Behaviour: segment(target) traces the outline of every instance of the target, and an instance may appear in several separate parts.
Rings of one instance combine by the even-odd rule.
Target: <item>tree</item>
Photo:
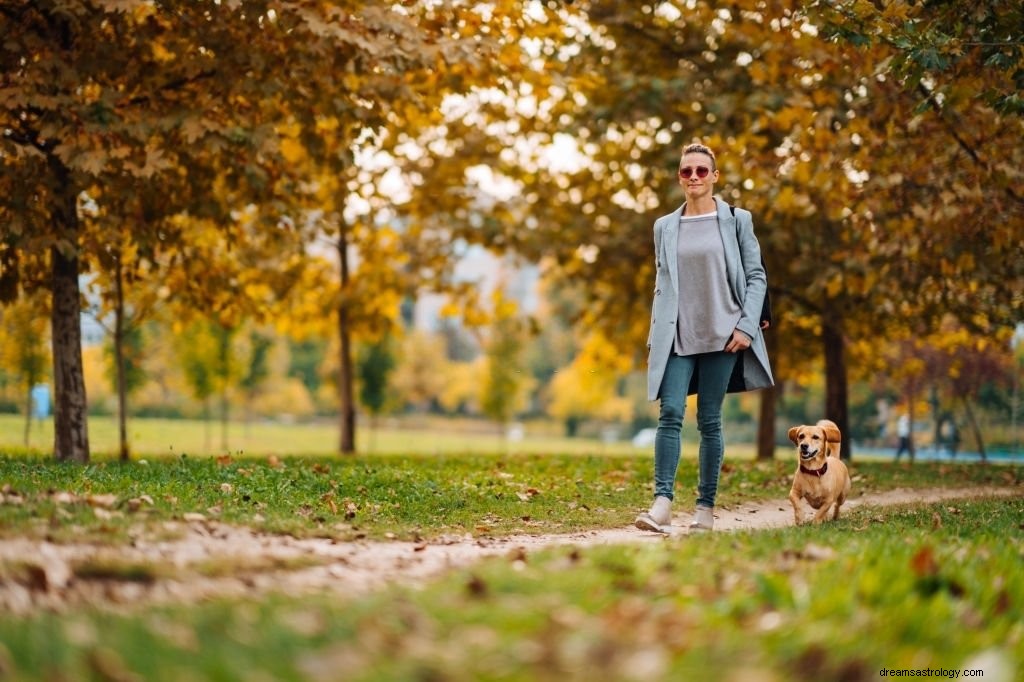
[[[584,341],[580,351],[570,364],[555,375],[550,385],[551,401],[549,408],[550,414],[562,420],[566,427],[566,435],[575,436],[580,423],[589,419],[600,419],[625,422],[631,417],[632,405],[628,399],[620,395],[617,389],[629,369],[630,361],[609,340],[599,333],[591,333]]]
[[[474,114],[448,124],[463,165],[487,163],[491,173],[516,188],[484,224],[465,220],[465,232],[549,262],[553,276],[588,282],[586,324],[601,326],[636,358],[643,347],[651,270],[649,224],[678,204],[674,174],[680,146],[698,137],[720,152],[721,197],[752,210],[770,273],[770,290],[777,307],[777,365],[791,369],[824,355],[827,380],[826,415],[848,430],[848,386],[851,342],[900,332],[910,319],[926,334],[948,312],[983,334],[1014,320],[1024,275],[1018,235],[1020,182],[1010,169],[1021,166],[1020,117],[973,101],[990,71],[998,84],[1020,70],[1019,49],[1009,44],[1005,58],[965,61],[956,86],[923,92],[900,79],[893,44],[882,42],[859,48],[825,33],[828,23],[850,21],[820,5],[775,0],[757,3],[662,5],[585,2],[549,7],[530,53],[534,66],[518,82],[505,84],[504,98],[485,98]],[[1013,36],[1019,12],[985,4],[992,35]],[[929,21],[926,4],[892,3],[912,21]],[[994,206],[1002,219],[990,226],[971,218],[979,205]],[[954,1],[942,14],[971,13],[974,5]],[[872,4],[836,3],[876,13]],[[545,148],[566,150],[557,164]],[[850,440],[843,440],[843,457],[850,456]]]
[[[269,357],[274,345],[274,340],[272,336],[257,330],[250,330],[248,337],[248,359],[239,382],[239,386],[245,394],[246,408],[246,424],[249,422],[252,403],[270,374]]]
[[[0,154],[6,171],[0,178],[2,292],[8,300],[20,289],[36,289],[48,270],[51,298],[56,396],[54,457],[84,463],[89,457],[79,323],[79,279],[90,253],[82,241],[78,199],[94,187],[112,188],[113,194],[130,194],[134,187],[191,187],[181,202],[201,209],[203,190],[220,183],[238,194],[227,206],[235,209],[264,194],[286,170],[280,155],[278,125],[294,117],[311,125],[326,116],[335,120],[348,149],[365,131],[378,125],[393,102],[404,108],[437,89],[437,80],[419,87],[423,72],[446,73],[446,65],[469,64],[481,57],[495,39],[459,33],[460,15],[477,16],[473,8],[412,5],[388,9],[364,2],[345,12],[332,5],[285,4],[272,7],[263,2],[156,4],[115,0],[46,0],[38,3],[0,3],[0,92]],[[128,227],[139,238],[154,228],[146,223]],[[170,242],[187,234],[166,229],[160,237]],[[226,205],[212,201],[207,208],[214,214]],[[170,191],[164,197],[173,204],[178,194]],[[161,216],[175,213],[172,205]]]
[[[395,360],[394,341],[388,334],[378,340],[364,345],[362,351],[358,356],[357,365],[360,384],[359,398],[362,404],[371,414],[371,430],[375,432],[376,418],[384,411],[389,395],[389,378],[396,364]]]
[[[516,316],[516,304],[505,297],[499,287],[493,294],[493,321],[485,347],[487,370],[482,384],[480,402],[483,413],[498,423],[503,435],[509,421],[522,406],[523,389],[526,383],[522,360],[523,334],[521,321]]]
[[[0,307],[0,364],[14,379],[25,401],[25,415],[24,444],[29,445],[33,414],[32,389],[46,377],[47,351],[46,347],[47,333],[45,316],[40,315],[40,310],[45,311],[45,302],[39,295]]]
[[[1014,361],[1009,342],[1013,330],[1005,330],[995,338],[975,337],[953,319],[948,319],[939,333],[923,341],[920,345],[918,356],[927,376],[932,377],[945,398],[962,408],[983,461],[987,459],[983,432],[979,425],[974,406],[977,402],[984,387],[990,385],[999,385],[1010,390]]]

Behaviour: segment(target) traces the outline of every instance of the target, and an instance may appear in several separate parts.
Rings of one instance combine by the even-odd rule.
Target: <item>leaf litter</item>
[[[673,541],[688,535],[689,514],[677,512],[669,535],[644,532],[630,526],[561,534],[545,534],[493,537],[469,534],[408,541],[345,541],[271,534],[219,522],[204,514],[185,514],[181,521],[166,522],[153,533],[133,532],[128,543],[115,546],[82,542],[55,543],[35,538],[0,538],[0,611],[24,616],[41,610],[62,611],[88,606],[129,612],[145,605],[193,603],[209,599],[252,598],[275,592],[295,595],[331,591],[347,597],[363,594],[394,584],[420,585],[450,570],[467,567],[486,557],[503,556],[514,562],[526,562],[530,552],[558,546],[586,547],[604,545]],[[971,488],[902,489],[865,493],[849,500],[844,509],[918,503],[932,503],[980,497],[1021,496],[1015,488],[975,487]],[[716,509],[715,531],[759,530],[792,526],[793,514],[788,499],[746,503]],[[811,544],[789,559],[807,561],[829,559],[830,549]],[[98,511],[108,511],[117,501],[104,495],[81,500],[60,499],[64,503],[84,501]],[[930,574],[928,556],[917,556],[912,569],[920,576]],[[153,502],[143,496],[128,505],[137,509]],[[8,503],[17,503],[14,491],[7,490]]]

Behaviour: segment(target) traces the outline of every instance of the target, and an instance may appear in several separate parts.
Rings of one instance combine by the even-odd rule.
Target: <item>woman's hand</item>
[[[749,337],[738,329],[734,329],[732,337],[725,347],[724,351],[731,353],[739,352],[749,348],[751,341]]]

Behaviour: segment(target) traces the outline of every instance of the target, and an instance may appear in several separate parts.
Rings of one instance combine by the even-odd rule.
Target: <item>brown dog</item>
[[[805,500],[817,511],[813,518],[814,523],[821,523],[834,503],[833,520],[838,518],[840,507],[845,501],[851,489],[851,480],[847,468],[839,457],[841,434],[837,425],[829,420],[821,420],[812,426],[804,425],[791,428],[788,433],[790,440],[797,445],[799,464],[795,474],[789,497],[793,507],[796,525],[801,524],[800,499]]]

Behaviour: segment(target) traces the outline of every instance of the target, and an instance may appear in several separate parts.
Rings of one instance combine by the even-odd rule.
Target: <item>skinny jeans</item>
[[[670,355],[659,392],[660,413],[655,442],[655,495],[674,499],[674,485],[681,452],[681,431],[685,413],[687,393],[693,374],[697,370],[697,427],[700,434],[699,455],[698,505],[714,507],[724,451],[721,414],[728,383],[739,354],[721,351],[686,356]]]

